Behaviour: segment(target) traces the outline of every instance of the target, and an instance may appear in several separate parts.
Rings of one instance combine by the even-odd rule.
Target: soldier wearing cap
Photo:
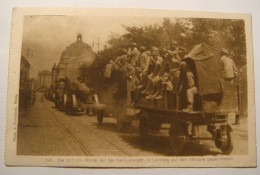
[[[127,54],[127,50],[123,48],[122,50],[121,48],[121,53],[119,54],[122,54],[115,59],[114,60],[110,60],[108,64],[106,66],[105,70],[104,75],[106,78],[110,78],[111,76],[112,71],[117,70],[119,70],[123,72],[127,72],[126,63],[128,62],[128,58],[126,54]]]
[[[237,72],[238,72],[237,68],[234,62],[231,58],[228,57],[229,52],[225,49],[221,49],[221,54],[222,54],[221,58],[222,66],[223,75],[224,79],[232,83],[233,83],[233,79],[237,76]]]
[[[183,47],[178,45],[177,41],[172,41],[169,45],[170,49],[168,50],[168,54],[172,57],[178,60],[179,60],[179,62],[183,59],[186,52],[186,49]]]
[[[151,98],[151,94],[152,96],[155,92],[156,94],[156,86],[155,88],[156,82],[157,84],[160,79],[157,75],[159,74],[161,67],[161,66],[163,59],[159,54],[159,49],[156,47],[152,47],[152,53],[151,64],[153,61],[154,66],[152,70],[151,74],[148,75],[148,80],[147,85],[145,91],[142,92],[147,94],[146,98],[148,99]],[[151,66],[150,68],[152,68]]]
[[[154,87],[158,89],[154,90],[157,92],[150,96],[156,99],[162,99],[165,90],[172,91],[174,90],[174,86],[173,85],[177,83],[176,77],[178,76],[180,65],[178,61],[174,58],[168,55],[167,49],[165,48],[161,48],[161,53],[163,60],[161,66],[161,68],[158,74],[154,79],[153,84],[154,82]]]
[[[141,53],[142,52],[140,56],[140,65],[139,65],[141,70],[145,71],[146,70],[147,70],[149,62],[150,56],[151,56],[151,52],[146,49],[146,47],[142,46],[140,48]]]
[[[127,53],[128,59],[130,64],[135,67],[138,66],[140,61],[139,60],[140,52],[137,48],[137,44],[135,43],[131,43],[130,47]]]
[[[179,49],[177,45],[177,41],[173,41],[169,44],[169,48],[168,52],[169,56],[170,56],[180,61],[181,61],[181,60],[179,56]]]

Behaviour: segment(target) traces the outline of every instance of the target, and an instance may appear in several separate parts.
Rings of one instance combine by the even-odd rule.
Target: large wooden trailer
[[[241,102],[240,85],[234,81],[228,81],[223,78],[221,60],[221,52],[219,49],[211,47],[205,44],[200,44],[195,46],[187,56],[181,61],[185,62],[191,66],[195,79],[198,91],[198,95],[195,95],[195,100],[192,112],[186,112],[183,110],[187,105],[187,97],[186,93],[187,89],[181,86],[181,82],[173,91],[165,91],[162,99],[146,99],[144,94],[141,94],[140,91],[136,91],[136,97],[134,106],[130,107],[125,106],[121,112],[115,110],[115,115],[119,115],[123,118],[133,119],[134,118],[139,120],[139,126],[140,136],[144,137],[148,135],[150,131],[154,132],[160,130],[160,126],[165,123],[170,124],[169,133],[172,151],[173,154],[180,154],[182,151],[185,143],[195,140],[213,140],[217,148],[218,148],[225,154],[231,153],[233,149],[233,134],[232,125],[239,123],[239,118]],[[211,137],[199,137],[197,133],[197,128],[201,125],[206,125]],[[98,114],[99,122],[103,116],[107,115],[107,107],[103,107]],[[180,82],[183,81],[182,70],[181,70]],[[125,92],[125,97],[129,98],[128,92]],[[119,100],[118,104],[123,104]],[[116,106],[119,108],[122,106]]]

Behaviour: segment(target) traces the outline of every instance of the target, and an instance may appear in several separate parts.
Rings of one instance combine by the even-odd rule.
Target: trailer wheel
[[[78,110],[77,99],[75,94],[73,94],[72,96],[72,100],[71,98],[72,102],[71,107],[72,115],[77,115],[78,114]]]
[[[97,118],[98,124],[102,124],[103,120],[103,111],[102,110],[98,110],[97,113]]]
[[[152,120],[150,124],[150,131],[153,133],[158,133],[160,131],[161,127],[161,123],[160,122],[156,120]]]
[[[117,119],[117,130],[119,131],[123,131],[124,127],[124,122],[121,121]]]
[[[67,111],[67,94],[64,94],[63,97],[62,104],[63,102],[62,109],[63,110],[67,112],[66,109]]]
[[[148,119],[144,117],[142,117],[139,121],[139,135],[142,137],[147,136],[149,133],[149,126]]]
[[[222,153],[227,155],[231,153],[233,150],[233,132],[230,125],[227,125],[222,128],[223,129],[218,129],[216,134],[216,137],[215,144],[217,148],[221,149]]]
[[[186,141],[186,138],[184,130],[184,126],[179,123],[178,125],[176,124],[172,124],[169,132],[170,136],[170,141],[171,153],[175,155],[178,155],[182,153],[184,145]]]

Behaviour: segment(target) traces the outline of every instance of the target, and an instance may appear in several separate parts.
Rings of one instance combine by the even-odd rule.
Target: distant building
[[[59,68],[56,64],[56,62],[53,66],[51,73],[51,84],[54,85],[57,79],[58,81],[59,78]]]
[[[48,70],[41,70],[43,71],[39,71],[38,76],[37,83],[37,87],[38,89],[43,88],[50,88],[51,84],[52,76],[51,72]]]
[[[78,34],[75,42],[70,45],[62,52],[60,60],[57,66],[55,63],[52,69],[52,83],[53,83],[57,80],[68,77],[70,80],[74,80],[78,78],[79,74],[79,69],[81,65],[90,63],[94,60],[95,56],[91,46],[90,46],[82,41],[82,35]]]
[[[30,101],[32,88],[29,78],[30,68],[30,64],[28,60],[23,56],[21,56],[20,73],[20,78],[19,95],[19,111],[22,111],[27,109],[30,105]]]
[[[21,56],[20,72],[20,88],[25,88],[26,84],[27,83],[29,79],[30,65],[29,61],[23,56]]]

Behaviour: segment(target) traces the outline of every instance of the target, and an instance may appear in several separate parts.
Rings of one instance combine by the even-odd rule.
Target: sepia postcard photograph
[[[5,165],[30,166],[93,167],[256,167],[255,112],[254,73],[251,19],[250,14],[140,9],[74,8],[47,8],[33,7],[21,8],[13,8],[9,57],[5,152]]]

